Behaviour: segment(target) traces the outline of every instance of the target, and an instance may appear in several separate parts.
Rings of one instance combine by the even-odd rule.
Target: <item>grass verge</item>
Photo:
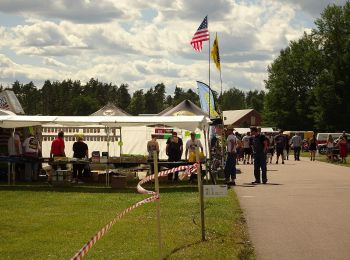
[[[0,187],[0,207],[1,211],[0,226],[0,252],[1,258],[12,259],[66,259],[71,257],[99,230],[119,213],[136,202],[148,196],[138,194],[134,188],[119,190],[95,186],[51,187],[44,184],[8,186],[3,183]],[[227,197],[205,199],[206,241],[201,241],[198,192],[195,186],[185,185],[177,186],[162,186],[161,191],[161,227],[163,247],[162,252],[163,259],[255,259],[254,250],[248,239],[246,224],[236,196],[232,189]],[[87,255],[87,259],[157,259],[158,255],[155,202],[141,206],[131,212],[113,226],[111,230],[93,247]]]
[[[330,163],[341,166],[350,167],[350,160],[348,156],[346,162],[347,163],[341,163],[340,161],[330,162],[331,161],[327,160],[327,157],[328,156],[319,154],[314,158],[318,161],[322,161],[323,162]],[[309,152],[301,152],[301,157],[306,157],[310,158],[310,156]]]

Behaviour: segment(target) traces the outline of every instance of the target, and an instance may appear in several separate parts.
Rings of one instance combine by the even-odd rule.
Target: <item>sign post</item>
[[[204,203],[203,188],[200,163],[200,158],[199,147],[196,147],[196,161],[199,165],[199,167],[197,167],[197,175],[199,194],[200,210],[201,228],[201,233],[202,241],[205,241],[205,229],[204,210]]]
[[[160,260],[162,259],[162,251],[161,232],[160,213],[160,194],[159,187],[158,168],[158,155],[157,151],[154,151],[153,153],[154,167],[155,185],[155,190],[158,196],[158,199],[156,200],[157,216],[157,224],[158,242],[158,255]]]

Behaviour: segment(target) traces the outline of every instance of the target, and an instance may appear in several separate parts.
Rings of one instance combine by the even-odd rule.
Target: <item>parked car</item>
[[[323,155],[327,153],[327,145],[326,143],[322,143],[317,145],[317,148],[320,154],[324,154]],[[338,135],[334,141],[334,147],[333,152],[334,154],[338,154],[339,153],[339,149],[337,143],[338,145],[339,137],[342,134]],[[348,142],[347,143],[347,151],[350,152],[350,134],[346,134]],[[334,137],[332,133],[329,133],[333,136],[331,137]]]

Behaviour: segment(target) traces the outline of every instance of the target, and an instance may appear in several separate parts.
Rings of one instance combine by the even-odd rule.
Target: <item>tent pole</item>
[[[109,166],[108,162],[109,156],[109,140],[110,136],[109,134],[110,128],[108,127],[104,128],[106,129],[107,135],[107,153],[108,157],[107,155],[106,171],[106,187],[110,186],[109,185]]]
[[[208,141],[207,134],[205,129],[204,127],[203,133],[204,131],[205,145],[205,151],[208,158]],[[208,164],[206,164],[206,181],[208,184]]]

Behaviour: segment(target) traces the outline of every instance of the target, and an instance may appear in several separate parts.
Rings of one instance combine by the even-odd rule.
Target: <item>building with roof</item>
[[[232,125],[233,127],[237,127],[244,128],[252,126],[261,126],[262,124],[262,118],[261,116],[256,110],[252,109],[246,109],[242,110],[235,110],[223,111],[223,117],[224,125]]]

